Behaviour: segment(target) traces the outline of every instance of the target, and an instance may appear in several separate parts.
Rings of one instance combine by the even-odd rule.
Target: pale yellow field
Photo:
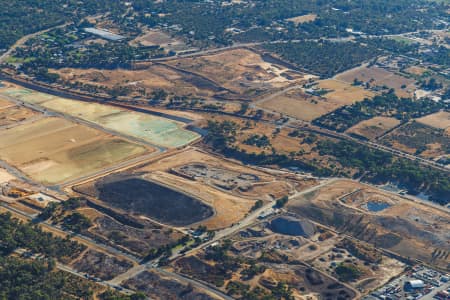
[[[437,128],[442,129],[450,128],[450,112],[449,112],[442,111],[437,113],[433,114],[417,119],[417,121],[423,124]]]
[[[371,86],[386,86],[395,89],[396,93],[399,97],[411,97],[416,89],[415,84],[415,80],[404,77],[396,74],[390,71],[377,67],[358,67],[340,74],[335,77],[336,79],[344,81],[351,84],[354,80],[356,78],[361,81],[365,82],[369,82]],[[403,85],[406,88],[402,88]]]
[[[295,23],[296,25],[308,22],[310,22],[314,21],[317,17],[317,15],[315,14],[307,14],[305,15],[299,16],[287,19],[285,20]]]
[[[13,106],[13,103],[10,102],[4,99],[1,99],[0,97],[0,109],[4,109],[8,107]]]
[[[63,182],[90,174],[117,163],[148,152],[153,151],[145,147],[122,139],[116,138],[97,130],[61,119],[52,117],[38,120],[34,122],[16,126],[12,129],[0,131],[0,158],[19,169],[29,176],[45,184],[54,184]]]
[[[15,177],[10,174],[5,170],[1,168],[0,169],[0,184],[7,182],[15,178]]]
[[[293,117],[306,121],[311,121],[340,107],[341,106],[325,98],[322,98],[305,94],[299,90],[291,91],[283,95],[272,99],[261,104],[263,108],[271,110]]]
[[[368,90],[366,90],[358,86],[352,86],[351,84],[336,80],[332,79],[328,79],[326,80],[318,81],[318,87],[322,89],[331,90],[330,92],[324,95],[324,97],[334,104],[340,107],[340,106],[349,105],[359,101],[361,101],[365,98],[372,98],[374,95],[374,93]]]
[[[348,129],[346,132],[349,133],[353,133],[365,137],[370,140],[374,139],[382,135],[389,130],[399,125],[400,121],[394,118],[384,117],[374,117],[374,118],[361,122]]]

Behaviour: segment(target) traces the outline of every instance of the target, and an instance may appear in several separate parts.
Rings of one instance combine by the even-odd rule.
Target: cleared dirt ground
[[[34,111],[23,107],[15,106],[10,106],[12,107],[8,107],[1,109],[0,107],[0,126],[7,126],[12,125],[15,123],[24,121],[31,118],[31,117],[39,115],[40,114]]]
[[[109,280],[120,274],[125,272],[134,265],[126,260],[122,260],[110,255],[104,253],[89,249],[82,255],[76,260],[71,263],[71,266],[75,269],[80,272],[86,273],[97,278],[104,280]]]
[[[415,80],[404,77],[387,70],[375,66],[373,67],[359,67],[345,72],[340,74],[335,77],[336,79],[344,81],[351,84],[355,78],[361,81],[370,83],[371,86],[386,86],[395,89],[396,93],[399,97],[411,97],[416,89],[415,84]],[[404,84],[405,88],[401,88]]]
[[[304,23],[310,22],[314,21],[317,17],[317,15],[315,14],[308,14],[300,16],[299,16],[287,19],[286,20],[294,23],[297,25]]]
[[[349,105],[362,100],[365,98],[371,98],[375,95],[373,92],[366,90],[358,86],[354,86],[350,84],[345,82],[332,79],[326,79],[328,80],[318,81],[318,87],[323,89],[331,91],[323,96],[331,102],[339,107],[345,105]]]
[[[417,121],[423,124],[437,128],[442,129],[446,129],[450,127],[450,112],[449,112],[442,111],[437,113],[433,114],[417,119]]]
[[[133,45],[139,44],[143,46],[159,46],[163,48],[167,51],[180,51],[188,49],[185,43],[179,39],[171,37],[170,35],[160,30],[149,30],[129,43]]]
[[[14,106],[14,104],[7,100],[0,98],[0,109],[2,110],[12,106]]]
[[[329,226],[339,231],[382,248],[388,249],[403,256],[421,260],[442,268],[450,269],[450,218],[448,214],[438,209],[404,199],[398,196],[348,180],[338,180],[318,190],[304,195],[288,202],[288,210],[301,216],[309,218],[324,225]]]
[[[113,137],[100,131],[84,126],[72,123],[63,119],[54,117],[41,119],[31,123],[20,125],[8,130],[0,131],[0,157],[33,178],[45,184],[53,184],[80,177],[94,172],[106,167],[133,157],[153,151],[142,146],[132,143],[122,139]]]
[[[381,136],[389,130],[399,125],[400,121],[394,118],[384,117],[374,117],[374,118],[361,122],[350,128],[345,132],[355,134],[366,138],[370,140],[376,139],[376,138]]]
[[[249,168],[199,151],[194,149],[188,149],[172,154],[168,154],[146,165],[130,171],[131,174],[138,174],[144,178],[161,183],[168,187],[192,196],[211,206],[214,210],[214,215],[206,220],[199,223],[211,229],[217,229],[227,227],[234,223],[239,222],[250,210],[256,200],[260,200],[267,201],[279,198],[305,186],[312,183],[307,182],[305,183],[296,178],[288,179],[284,178],[279,180],[270,174]],[[244,174],[251,174],[257,176],[259,180],[248,189],[230,189],[221,188],[209,180],[198,178],[194,179],[172,174],[172,169],[180,167],[188,164],[195,164],[197,163],[219,168],[225,172]]]
[[[7,182],[15,178],[15,177],[10,174],[5,170],[1,168],[0,169],[0,184]]]
[[[247,49],[235,49],[216,54],[199,57],[174,60],[167,63],[177,68],[198,74],[237,94],[240,97],[246,97],[250,98],[261,95],[273,89],[278,89],[302,81],[304,77],[299,74],[290,74],[293,72],[285,67],[266,62],[260,55]],[[286,76],[286,72],[293,76]]]
[[[328,99],[319,97],[304,93],[301,89],[298,89],[289,91],[282,95],[264,102],[259,106],[271,110],[290,116],[306,121],[311,121],[340,107],[340,105],[329,100]]]
[[[163,89],[169,93],[184,96],[194,95],[207,98],[212,96],[221,89],[213,85],[205,85],[194,76],[185,74],[174,69],[160,64],[141,64],[138,70],[126,70],[122,69],[112,70],[107,70],[89,69],[85,70],[69,68],[65,68],[58,70],[52,70],[50,71],[59,75],[62,79],[73,82],[77,81],[83,83],[101,87],[105,86],[109,88],[113,88],[119,86],[130,88],[129,96],[142,96],[139,91],[144,89],[147,94],[151,94],[155,90]]]
[[[337,276],[334,272],[336,266],[342,263],[351,265],[358,269],[361,273],[358,279],[349,282],[350,285],[365,293],[370,291],[375,288],[384,284],[394,277],[397,276],[403,272],[406,266],[397,260],[384,256],[381,257],[381,262],[374,264],[369,263],[364,260],[352,255],[349,251],[341,248],[339,249],[333,248],[333,249],[319,256],[312,262],[314,266],[332,276]]]

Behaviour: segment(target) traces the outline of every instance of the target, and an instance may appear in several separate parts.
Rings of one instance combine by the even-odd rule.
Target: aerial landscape
[[[36,300],[82,299],[105,300],[181,299],[188,300],[352,300],[450,300],[450,2],[446,0],[98,0],[0,0],[0,300]]]

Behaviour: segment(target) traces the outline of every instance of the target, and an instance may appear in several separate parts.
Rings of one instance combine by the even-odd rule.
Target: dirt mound
[[[288,216],[283,216],[272,220],[270,226],[271,230],[277,233],[288,235],[296,236],[311,237],[316,231],[314,224],[309,221],[304,219],[300,219]]]

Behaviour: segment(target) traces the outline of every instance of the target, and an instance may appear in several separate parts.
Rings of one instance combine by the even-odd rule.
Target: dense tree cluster
[[[62,261],[69,260],[82,252],[86,247],[73,241],[54,236],[50,233],[42,231],[38,226],[31,223],[24,223],[12,218],[10,214],[6,213],[7,214],[0,214],[0,255],[6,255],[12,252],[18,248],[25,248],[30,250],[33,252],[43,254],[48,257],[54,258]]]
[[[265,44],[264,48],[279,55],[282,58],[295,64],[306,71],[326,77],[330,77],[338,73],[356,66],[368,60],[372,59],[381,53],[377,48],[353,42],[307,41],[302,42],[292,43]]]
[[[51,262],[26,260],[12,257],[0,257],[0,299],[44,300],[75,299],[93,299],[93,286],[88,282],[65,272],[55,271],[54,266]]]

